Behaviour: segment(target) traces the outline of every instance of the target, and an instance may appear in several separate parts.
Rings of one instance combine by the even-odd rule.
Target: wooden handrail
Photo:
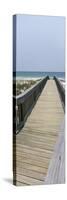
[[[56,83],[60,96],[62,103],[64,111],[65,111],[65,90],[62,85],[60,81],[58,80],[59,79],[54,76],[54,79]]]
[[[44,87],[46,83],[46,82],[49,78],[48,76],[44,78],[37,83],[33,86],[25,91],[24,93],[16,96],[13,96],[13,103],[14,107],[13,105],[14,109],[13,109],[15,113],[14,115],[13,113],[14,117],[13,115],[14,121],[13,119],[14,123],[13,125],[14,129],[14,133],[18,132],[24,125],[25,122],[32,109],[36,102]]]

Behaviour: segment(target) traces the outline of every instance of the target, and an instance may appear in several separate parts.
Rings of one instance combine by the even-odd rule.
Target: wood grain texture
[[[65,136],[64,132],[65,126],[64,119],[63,122],[61,126],[61,128],[59,132],[59,134],[56,145],[55,144],[55,148],[53,156],[50,162],[50,163],[47,174],[45,181],[45,184],[55,184],[59,183],[57,184],[65,183],[65,139],[64,134]]]
[[[20,133],[16,135],[16,185],[32,185],[45,184],[45,179],[47,175],[50,162],[53,156],[54,151],[56,142],[57,142],[59,134],[59,130],[64,117],[64,113],[59,94],[54,80],[48,80],[36,104],[26,122],[23,129],[21,129]],[[61,176],[61,173],[58,175]]]

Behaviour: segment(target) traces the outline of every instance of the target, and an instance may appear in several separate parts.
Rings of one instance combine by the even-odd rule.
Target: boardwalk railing
[[[14,133],[18,132],[24,125],[25,122],[32,109],[36,102],[44,87],[46,83],[46,82],[49,78],[48,76],[44,78],[37,83],[33,86],[30,88],[25,92],[24,93],[17,96],[13,96],[13,100],[14,110],[13,108],[14,114],[15,112],[13,119],[14,117],[13,123],[14,123],[13,125]]]
[[[54,79],[56,83],[58,89],[62,102],[64,110],[65,110],[65,90],[62,85],[60,81],[54,76]]]

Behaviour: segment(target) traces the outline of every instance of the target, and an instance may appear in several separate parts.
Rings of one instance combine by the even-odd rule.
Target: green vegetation
[[[13,93],[15,94],[15,88],[16,90],[16,95],[18,95],[22,93],[28,89],[32,86],[38,82],[36,81],[40,81],[40,79],[38,80],[17,80],[16,83],[16,87],[17,88],[13,87],[14,91]],[[15,82],[13,83],[14,85],[15,87]]]

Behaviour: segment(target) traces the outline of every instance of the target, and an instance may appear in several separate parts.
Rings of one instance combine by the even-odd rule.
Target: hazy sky
[[[63,17],[38,16],[26,15],[17,15],[17,21],[16,26],[17,24],[16,31],[17,36],[16,41],[16,70],[19,71],[64,71],[64,59],[65,37],[65,18]]]

